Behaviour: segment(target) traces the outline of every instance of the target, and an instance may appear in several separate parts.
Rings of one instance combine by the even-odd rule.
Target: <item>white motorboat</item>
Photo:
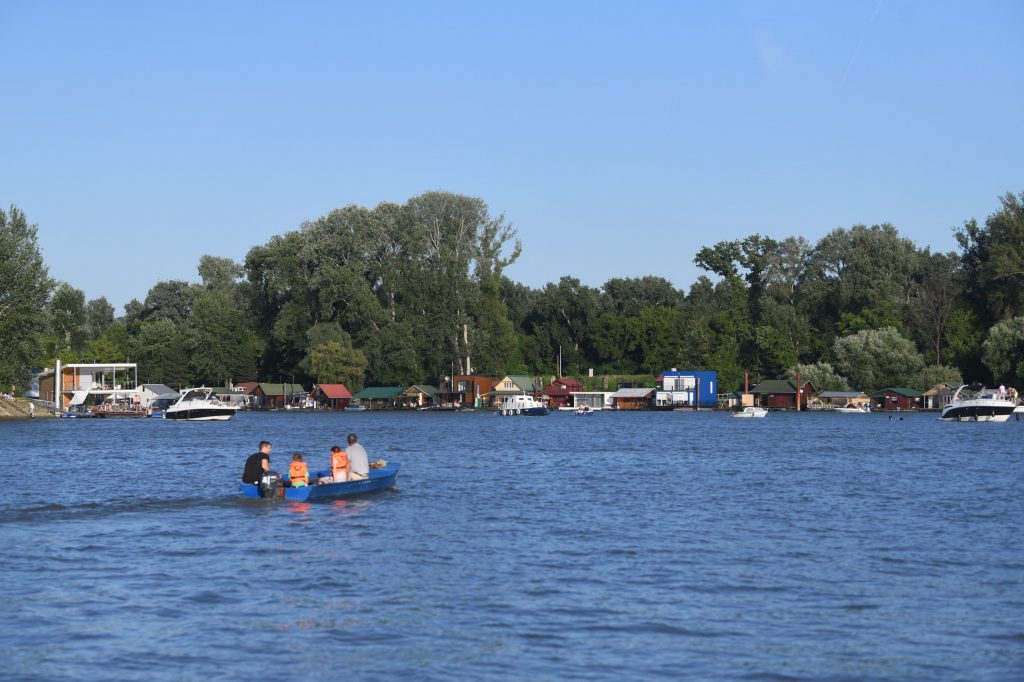
[[[953,396],[949,404],[943,408],[940,419],[946,421],[1006,422],[1016,409],[1016,402],[1000,395],[998,389],[990,389],[976,384],[961,386]]]
[[[167,408],[164,414],[164,419],[198,421],[222,421],[231,419],[238,410],[237,406],[231,405],[217,399],[210,388],[202,387],[196,388],[184,389],[176,402]]]
[[[500,414],[504,416],[543,416],[548,414],[548,408],[541,402],[532,397],[524,394],[507,397],[502,402],[500,408]]]
[[[734,418],[762,418],[766,417],[768,413],[768,409],[763,407],[756,407],[748,406],[739,411],[735,411],[730,415]]]
[[[848,405],[843,407],[833,408],[833,412],[844,414],[871,414],[870,406],[866,403],[861,405]]]

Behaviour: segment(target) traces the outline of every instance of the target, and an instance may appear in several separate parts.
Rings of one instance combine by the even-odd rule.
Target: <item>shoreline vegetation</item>
[[[37,405],[33,414],[31,414],[28,406],[30,401],[24,398],[17,398],[14,400],[0,400],[0,420],[13,420],[39,418],[52,418],[55,416],[48,410]]]
[[[199,284],[183,280],[156,281],[142,301],[131,300],[119,316],[104,297],[87,301],[82,290],[50,278],[37,242],[37,229],[16,206],[0,213],[0,334],[6,349],[0,359],[0,383],[27,387],[31,368],[53,367],[53,363],[136,361],[141,383],[214,386],[250,380],[345,384],[354,392],[367,385],[438,385],[459,374],[579,377],[592,388],[607,374],[652,378],[672,367],[717,370],[722,392],[767,378],[802,376],[820,390],[876,390],[890,385],[926,389],[940,382],[1024,385],[1024,195],[1005,194],[983,223],[969,219],[955,231],[959,252],[935,253],[901,236],[893,224],[836,228],[813,244],[800,235],[776,239],[759,234],[703,246],[692,259],[705,273],[685,289],[674,287],[671,271],[635,278],[612,278],[596,289],[565,273],[542,288],[530,288],[504,275],[524,249],[514,226],[502,215],[492,217],[483,199],[443,192],[426,192],[401,204],[382,203],[373,208],[347,205],[252,247],[242,263],[211,255],[199,258]]]

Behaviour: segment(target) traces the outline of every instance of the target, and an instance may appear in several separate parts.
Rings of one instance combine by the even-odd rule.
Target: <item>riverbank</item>
[[[13,401],[5,400],[0,400],[0,420],[17,419],[27,419],[32,418],[29,408],[30,401],[24,398],[17,398]],[[34,418],[53,418],[53,415],[48,411],[36,405],[34,413]]]

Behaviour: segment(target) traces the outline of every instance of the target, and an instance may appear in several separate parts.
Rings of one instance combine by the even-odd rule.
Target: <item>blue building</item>
[[[656,406],[664,408],[675,407],[695,407],[714,408],[717,403],[717,372],[713,370],[681,370],[674,369],[663,372],[661,379],[661,388],[656,395]]]

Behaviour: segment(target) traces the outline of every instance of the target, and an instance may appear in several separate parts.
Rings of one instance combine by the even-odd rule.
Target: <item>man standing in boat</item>
[[[259,484],[264,473],[270,470],[269,458],[272,447],[270,442],[266,441],[261,441],[259,445],[259,451],[249,456],[245,463],[242,476],[242,483]]]
[[[368,455],[365,449],[358,441],[356,434],[350,433],[347,438],[348,446],[346,453],[348,457],[349,467],[349,471],[348,480],[360,480],[369,478],[369,468]]]

